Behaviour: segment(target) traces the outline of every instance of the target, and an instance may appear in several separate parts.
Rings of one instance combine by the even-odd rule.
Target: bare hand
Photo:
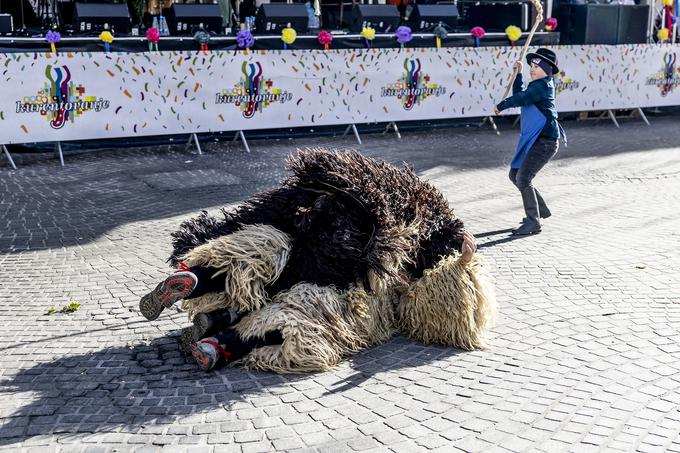
[[[494,113],[496,116],[500,115],[501,112],[497,109],[499,108],[494,107]]]
[[[522,61],[516,61],[513,66],[513,70],[514,69],[519,73],[521,73],[523,70],[523,65]]]
[[[469,264],[473,257],[477,249],[476,241],[473,235],[468,231],[464,229],[463,236],[463,243],[461,249],[461,255],[459,259],[460,263],[464,265]]]

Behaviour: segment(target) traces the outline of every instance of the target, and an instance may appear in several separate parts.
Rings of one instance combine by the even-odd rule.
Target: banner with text
[[[265,51],[233,52],[64,53],[56,56],[46,53],[0,54],[4,95],[0,100],[0,144],[242,130],[340,124],[488,116],[501,97],[520,49],[511,47],[477,48]],[[680,64],[675,64],[680,45],[627,45],[619,46],[555,46],[561,71],[556,77],[557,106],[559,111],[578,111],[623,108],[680,105]]]

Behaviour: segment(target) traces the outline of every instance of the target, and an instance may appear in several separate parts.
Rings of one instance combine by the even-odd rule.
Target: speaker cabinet
[[[19,29],[25,26],[26,28],[41,27],[41,21],[30,2],[27,0],[0,0],[0,13],[11,15],[12,19],[13,29]],[[7,20],[6,17],[3,21],[4,30],[7,30]]]
[[[355,33],[359,33],[365,27],[372,27],[378,32],[394,32],[398,26],[400,21],[400,15],[396,6],[391,4],[379,5],[368,5],[356,4],[352,11],[352,22],[349,30]]]
[[[204,30],[215,33],[222,33],[222,14],[219,5],[215,4],[173,4],[166,14],[166,18],[168,22],[168,27],[172,35],[190,35],[202,26]]]
[[[585,4],[587,5],[561,5],[559,20],[561,32],[561,44],[605,44],[612,45],[619,44],[642,43],[646,42],[649,9],[648,5]]]
[[[620,5],[617,35],[617,44],[629,44],[646,43],[649,24],[649,5]]]
[[[13,19],[11,14],[0,14],[0,35],[4,35],[13,33],[14,29],[13,24]]]
[[[265,3],[260,6],[256,16],[255,24],[257,33],[262,34],[279,34],[281,30],[289,25],[299,33],[305,33],[308,29],[308,17],[306,7],[302,4],[289,4]]]
[[[528,31],[531,25],[531,4],[517,2],[509,3],[487,3],[485,2],[467,6],[465,10],[465,19],[470,28],[474,26],[481,26],[488,32],[504,32],[506,28],[510,25],[518,26],[522,31]]]
[[[440,23],[447,25],[450,32],[457,27],[459,15],[456,5],[452,4],[424,4],[418,3],[411,14],[410,20],[411,28],[415,31],[431,31]]]
[[[107,25],[113,32],[126,34],[130,32],[131,22],[127,4],[119,3],[88,3],[76,2],[73,15],[74,28],[77,33],[100,32],[104,30]]]

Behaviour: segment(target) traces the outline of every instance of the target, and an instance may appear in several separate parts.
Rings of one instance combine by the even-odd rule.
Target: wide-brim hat
[[[535,53],[531,53],[527,54],[526,59],[528,64],[531,64],[531,61],[536,58],[540,59],[546,62],[550,65],[552,69],[554,74],[558,73],[559,69],[557,63],[557,57],[555,53],[551,50],[546,48],[539,48]]]

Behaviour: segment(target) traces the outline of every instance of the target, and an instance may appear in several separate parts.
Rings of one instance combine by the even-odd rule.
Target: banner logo
[[[431,82],[430,76],[422,72],[421,67],[420,59],[411,60],[407,58],[404,61],[404,76],[394,84],[390,84],[381,88],[381,97],[397,97],[405,110],[411,110],[416,105],[421,104],[423,100],[431,96],[438,97],[446,93],[446,87],[440,86]]]
[[[99,112],[110,107],[110,102],[104,99],[85,95],[86,89],[81,85],[75,85],[72,81],[71,72],[67,66],[55,67],[48,65],[45,70],[47,81],[35,96],[27,96],[16,102],[16,113],[39,113],[47,119],[53,129],[61,129],[69,122],[74,123],[76,118],[88,111]]]
[[[555,78],[555,87],[556,95],[564,91],[570,91],[578,89],[580,85],[580,82],[576,81],[571,78],[567,77],[565,71],[560,71]]]
[[[241,109],[243,117],[249,119],[253,117],[257,111],[262,112],[264,108],[269,106],[274,103],[284,103],[292,100],[293,96],[291,92],[277,88],[273,88],[273,83],[271,79],[265,79],[262,75],[263,71],[260,63],[250,64],[244,62],[242,65],[242,71],[243,75],[237,84],[231,89],[226,89],[221,92],[216,94],[216,104],[233,104]]]
[[[677,57],[675,53],[666,52],[663,59],[664,64],[661,70],[652,76],[648,77],[646,83],[648,85],[653,85],[658,87],[663,98],[680,85],[680,68],[676,68],[676,61]]]

